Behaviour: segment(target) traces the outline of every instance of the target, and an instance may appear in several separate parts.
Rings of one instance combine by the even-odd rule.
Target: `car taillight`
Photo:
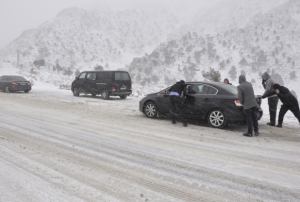
[[[17,83],[15,82],[11,82],[12,85],[17,85]]]
[[[130,86],[130,90],[132,90],[132,86]]]
[[[113,85],[111,88],[112,91],[115,91],[116,89]]]
[[[31,85],[31,82],[27,82],[27,85]]]
[[[240,102],[240,100],[236,100],[234,101],[236,105],[237,106],[243,106]]]

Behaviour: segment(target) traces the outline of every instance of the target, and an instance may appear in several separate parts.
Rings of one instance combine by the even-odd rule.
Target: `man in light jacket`
[[[270,122],[267,123],[267,125],[271,126],[275,126],[276,124],[276,117],[278,101],[278,97],[277,97],[274,89],[273,88],[274,82],[273,80],[267,72],[264,72],[262,75],[262,83],[265,90],[264,94],[261,96],[260,97],[264,99],[264,98],[268,97],[268,101],[270,118]]]
[[[241,84],[237,86],[238,93],[238,97],[240,101],[241,104],[243,104],[244,112],[246,116],[247,125],[248,127],[248,131],[242,135],[249,137],[252,137],[253,131],[253,126],[254,128],[255,136],[259,136],[258,127],[258,122],[256,113],[257,111],[257,104],[256,99],[254,93],[253,87],[251,83],[246,81],[246,77],[244,75],[240,75],[239,78],[239,84]]]

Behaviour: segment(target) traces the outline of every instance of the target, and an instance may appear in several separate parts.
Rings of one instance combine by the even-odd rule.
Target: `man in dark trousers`
[[[247,125],[248,127],[248,131],[242,135],[249,137],[252,137],[253,131],[253,126],[254,128],[255,136],[259,136],[258,127],[258,122],[256,113],[257,109],[257,104],[256,99],[254,93],[253,87],[251,83],[246,81],[246,77],[244,75],[240,75],[239,78],[239,84],[241,84],[237,86],[238,92],[238,97],[239,99],[241,104],[243,104],[244,112],[246,116]]]
[[[300,125],[300,113],[298,100],[296,98],[292,93],[290,93],[289,89],[283,86],[281,86],[278,84],[274,84],[273,87],[278,97],[282,103],[279,113],[278,121],[278,125],[276,127],[282,128],[283,119],[287,111],[290,110],[298,120]]]
[[[270,122],[267,123],[267,125],[271,126],[275,126],[276,122],[276,117],[278,101],[278,97],[276,95],[274,90],[273,89],[274,82],[273,80],[267,72],[264,72],[262,75],[262,83],[265,90],[264,94],[261,96],[259,97],[264,98],[268,97],[268,101],[270,118]]]
[[[185,98],[186,94],[185,89],[185,81],[181,80],[172,86],[169,91],[170,91],[169,95],[171,104],[171,112],[172,123],[175,124],[176,122],[176,117],[178,117],[183,122],[183,126],[186,127],[187,125],[187,123],[183,116],[182,111],[183,106],[182,97]]]

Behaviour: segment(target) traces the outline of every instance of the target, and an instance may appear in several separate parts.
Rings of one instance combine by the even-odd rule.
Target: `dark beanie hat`
[[[273,89],[279,89],[280,85],[276,83],[273,85]]]
[[[182,84],[185,84],[185,81],[184,80],[180,80],[181,85]]]

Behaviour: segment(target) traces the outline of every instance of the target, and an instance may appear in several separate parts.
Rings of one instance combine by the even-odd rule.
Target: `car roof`
[[[85,72],[90,73],[97,72],[95,73],[102,72],[125,72],[129,73],[127,71],[119,70],[110,70],[112,71],[108,70],[104,70],[100,71],[102,70],[98,70],[92,71],[94,70],[90,70],[88,71],[82,71],[82,73]]]
[[[9,77],[13,76],[17,76],[24,77],[20,75],[3,75],[0,77],[5,76],[9,76]]]
[[[186,82],[184,83],[188,85],[189,84],[197,84],[201,83],[210,85],[215,86],[221,87],[225,85],[226,84],[221,82],[207,81],[195,81],[191,82]],[[228,85],[227,83],[226,85]]]

